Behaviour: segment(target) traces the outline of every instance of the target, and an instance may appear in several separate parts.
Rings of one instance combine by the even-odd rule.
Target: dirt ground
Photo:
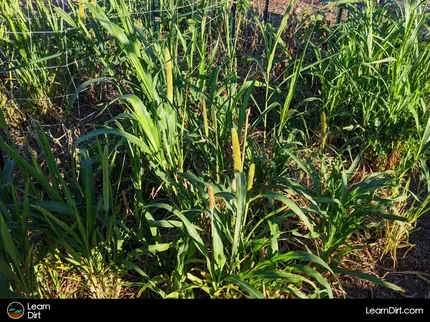
[[[325,6],[327,11],[327,4],[321,2],[317,0],[295,0],[293,8],[296,14],[304,14],[308,13],[315,12],[321,9]],[[269,0],[269,8],[268,13],[269,11],[268,18],[269,20],[275,16],[280,15],[282,20],[282,15],[284,15],[291,1],[289,0]],[[253,0],[254,5],[260,13],[264,13],[265,4],[266,0]]]
[[[402,288],[404,292],[397,292],[380,286],[376,286],[369,282],[359,280],[355,278],[347,277],[342,277],[342,283],[349,298],[369,299],[400,299],[404,298],[417,299],[430,299],[430,217],[428,214],[423,216],[417,221],[416,231],[411,234],[410,241],[413,247],[402,248],[398,250],[397,259],[397,264],[395,268],[391,256],[386,256],[379,260],[375,260],[371,256],[378,251],[370,249],[370,256],[359,261],[357,261],[353,268],[359,269],[369,274],[377,276]]]

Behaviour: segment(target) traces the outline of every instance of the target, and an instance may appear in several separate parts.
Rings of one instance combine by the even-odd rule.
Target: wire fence
[[[2,104],[2,95],[7,98],[7,107],[20,102],[43,102],[64,101],[75,94],[83,80],[86,68],[94,70],[102,68],[101,60],[114,54],[113,48],[105,47],[97,51],[101,44],[91,43],[91,34],[100,33],[96,21],[88,18],[84,23],[80,18],[82,5],[75,0],[0,0],[0,104]],[[238,1],[230,0],[124,0],[129,11],[128,16],[135,24],[144,28],[156,30],[159,26],[172,20],[181,18],[186,25],[188,17],[207,15],[206,24],[190,28],[182,36],[187,36],[202,28],[206,29],[219,22],[221,8],[229,2],[231,10],[233,37],[241,37],[234,34],[235,24],[234,18]],[[95,2],[104,9],[108,18],[117,23],[121,18],[120,10],[111,5],[111,0],[84,0]],[[253,0],[262,11],[262,22],[267,22],[271,0]],[[155,33],[154,39],[147,39],[151,42],[166,42],[169,36]],[[50,91],[42,92],[43,87],[49,87]],[[185,57],[175,57],[175,59],[185,59]],[[87,10],[85,15],[91,14]]]
[[[101,62],[100,51],[94,50],[104,44],[90,44],[91,40],[85,41],[80,36],[86,33],[87,39],[90,32],[92,36],[100,31],[95,21],[91,19],[80,20],[80,6],[77,2],[70,0],[24,0],[8,8],[0,4],[0,39],[0,104],[2,104],[2,96],[7,98],[6,107],[10,107],[19,104],[66,104],[68,99],[76,93],[84,79],[84,72],[86,67],[100,70],[104,66]],[[185,37],[203,28],[207,29],[221,17],[219,1],[215,1],[202,6],[202,0],[175,1],[176,5],[162,8],[158,0],[146,1],[131,1],[126,1],[129,11],[128,16],[135,25],[156,30],[164,22],[174,19],[183,18],[185,32],[181,36]],[[121,12],[109,5],[109,0],[98,1],[97,6],[102,7],[111,21],[116,22],[121,18]],[[187,16],[207,15],[205,24],[187,26]],[[115,47],[107,47],[102,49],[104,58],[115,54]],[[155,33],[156,37],[148,41],[164,42],[169,38],[165,35]],[[187,59],[186,54],[181,57],[173,57],[178,60]],[[85,15],[91,14],[87,10]],[[51,90],[42,91],[47,88]],[[79,104],[79,99],[75,101]]]

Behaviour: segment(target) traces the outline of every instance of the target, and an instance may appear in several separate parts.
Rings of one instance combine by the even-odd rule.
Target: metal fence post
[[[270,0],[265,0],[265,4],[264,13],[263,19],[265,24],[267,23],[268,16],[269,4]]]
[[[230,31],[231,38],[232,40],[235,36],[236,26],[236,0],[233,0],[233,3],[231,9],[231,33]]]

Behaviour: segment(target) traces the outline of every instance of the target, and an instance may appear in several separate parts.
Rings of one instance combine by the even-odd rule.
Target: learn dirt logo
[[[13,302],[9,304],[7,308],[7,312],[8,316],[12,319],[20,319],[24,314],[24,307],[21,303],[17,302]]]

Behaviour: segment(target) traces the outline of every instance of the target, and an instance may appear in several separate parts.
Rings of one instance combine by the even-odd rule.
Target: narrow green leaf
[[[401,292],[406,292],[402,288],[394,284],[384,281],[380,279],[375,276],[371,275],[358,271],[352,271],[340,268],[336,268],[335,271],[336,272],[341,274],[350,275],[354,276],[360,279],[367,280],[390,289]]]
[[[240,278],[236,276],[228,276],[225,280],[237,285],[238,286],[253,298],[258,299],[263,299],[265,298],[263,294],[259,291],[244,281]]]
[[[234,234],[231,257],[232,261],[236,261],[236,254],[238,250],[239,245],[241,241],[241,236],[244,223],[242,222],[245,216],[246,206],[246,198],[247,190],[245,176],[244,172],[236,172],[235,175],[237,189],[236,194],[237,203],[236,206],[237,211],[236,212]]]
[[[309,230],[312,235],[314,232],[313,226],[306,215],[303,212],[294,202],[285,196],[279,193],[273,192],[267,192],[261,195],[264,197],[270,199],[275,199],[283,203],[291,209],[302,221]]]
[[[103,191],[104,211],[108,212],[110,207],[109,202],[110,204],[110,193],[111,185],[110,187],[109,169],[108,148],[107,144],[104,148],[103,155],[102,165],[103,171]]]

